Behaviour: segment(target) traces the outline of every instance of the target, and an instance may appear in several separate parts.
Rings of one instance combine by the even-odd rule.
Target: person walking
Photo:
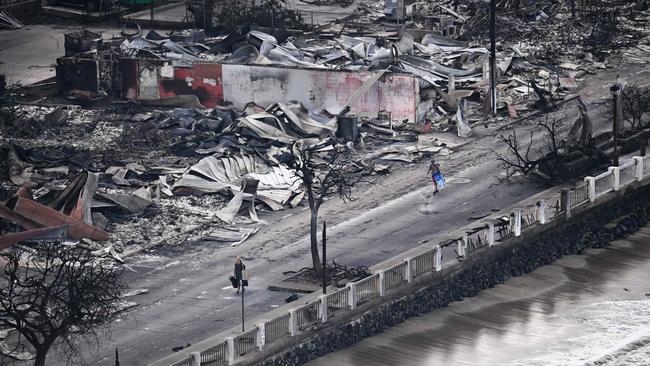
[[[431,174],[431,178],[434,185],[435,189],[433,193],[434,195],[438,193],[439,191],[439,182],[443,182],[442,174],[441,173],[439,164],[438,164],[432,159],[430,165],[428,169],[427,174]]]
[[[242,261],[240,256],[237,256],[234,268],[234,276],[237,281],[239,284],[238,288],[237,286],[237,293],[236,291],[237,295],[242,286],[243,274],[243,272],[246,268]]]

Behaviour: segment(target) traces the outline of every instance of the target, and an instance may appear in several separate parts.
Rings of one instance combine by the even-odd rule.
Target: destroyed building
[[[339,36],[336,40],[304,39],[288,39],[282,44],[273,36],[257,31],[250,31],[246,36],[207,40],[202,32],[193,32],[186,38],[165,38],[152,31],[145,37],[134,37],[111,42],[102,41],[96,34],[79,34],[80,43],[88,44],[88,49],[71,51],[71,55],[57,59],[57,82],[61,91],[83,90],[93,93],[105,92],[117,97],[174,105],[173,97],[194,96],[199,107],[232,106],[241,110],[249,103],[266,107],[278,101],[298,101],[313,114],[338,115],[347,107],[355,115],[372,118],[380,111],[390,111],[394,121],[423,122],[432,107],[432,94],[425,92],[433,86],[445,86],[450,75],[458,82],[475,82],[481,79],[487,50],[479,48],[468,48],[463,44],[446,40],[438,41],[434,36],[426,37],[420,44],[407,34],[397,43],[390,43],[380,38]],[[447,55],[461,55],[468,62],[464,69],[457,69],[436,63],[423,57],[413,56],[414,51],[426,55],[443,52]],[[204,43],[194,42],[198,36]]]

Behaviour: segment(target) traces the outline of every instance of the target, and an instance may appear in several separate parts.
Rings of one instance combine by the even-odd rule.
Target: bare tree
[[[558,160],[559,144],[557,136],[557,120],[549,121],[548,116],[545,121],[536,125],[544,131],[545,138],[541,146],[535,147],[534,135],[534,131],[530,131],[530,138],[525,148],[518,138],[514,129],[510,135],[506,136],[502,135],[498,139],[507,146],[507,150],[506,154],[497,154],[497,159],[500,168],[504,169],[506,176],[501,180],[509,180],[518,175],[522,175],[527,176],[532,174],[536,174],[545,180],[553,180],[553,175],[549,176],[539,171],[540,165],[547,162]]]
[[[623,117],[629,125],[631,130],[636,130],[644,128],[647,123],[644,123],[644,115],[650,111],[650,87],[634,84],[625,86],[621,94],[621,98],[623,114]]]
[[[71,360],[79,356],[80,341],[97,339],[98,332],[107,329],[104,325],[111,321],[121,307],[120,298],[124,285],[120,280],[121,272],[112,265],[98,264],[93,256],[87,250],[73,247],[65,247],[58,243],[41,243],[33,253],[16,248],[1,254],[0,259],[6,261],[0,279],[0,325],[15,329],[18,336],[11,340],[14,349],[26,346],[25,340],[31,345],[36,354],[34,366],[45,366],[48,352],[54,346],[60,349]]]
[[[317,241],[318,217],[320,207],[328,195],[337,195],[345,202],[352,200],[352,188],[365,177],[365,168],[360,166],[353,161],[348,151],[342,152],[337,151],[336,146],[331,145],[333,149],[323,153],[323,146],[305,147],[297,143],[292,146],[294,161],[289,165],[296,170],[305,188],[310,212],[310,241],[313,270],[321,270],[321,265]]]

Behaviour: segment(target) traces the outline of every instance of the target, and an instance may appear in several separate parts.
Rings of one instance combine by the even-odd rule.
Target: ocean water
[[[608,248],[590,250],[581,256],[569,256],[524,276],[512,279],[477,296],[407,321],[383,333],[365,340],[349,348],[330,354],[311,362],[311,366],[333,365],[342,366],[421,365],[502,365],[506,366],[589,365],[627,366],[650,365],[650,229],[646,228],[624,241],[618,241]]]

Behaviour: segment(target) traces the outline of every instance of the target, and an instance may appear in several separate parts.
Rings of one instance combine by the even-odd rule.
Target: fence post
[[[319,302],[321,318],[321,322],[323,323],[327,322],[327,295],[322,294],[324,295],[319,295]]]
[[[455,89],[455,77],[453,74],[449,74],[448,77],[448,92],[454,91]]]
[[[234,338],[232,337],[227,337],[226,340],[226,346],[227,344],[226,350],[226,354],[228,365],[233,365],[235,362],[235,355]]]
[[[257,334],[256,344],[259,351],[263,351],[265,344],[265,324],[266,323],[262,322],[257,324],[258,331]]]
[[[466,257],[469,253],[469,248],[470,250],[469,243],[469,234],[466,232],[465,232],[462,237],[463,246],[464,250],[464,254]]]
[[[515,216],[514,217],[514,236],[518,238],[521,234],[522,213],[522,209],[515,209],[514,212]]]
[[[442,250],[440,246],[438,245],[437,244],[434,248],[436,252],[435,257],[435,270],[437,271],[441,271],[442,269]]]
[[[545,212],[546,204],[545,199],[541,199],[537,202],[538,208],[538,217],[539,223],[543,225],[546,224],[546,216]]]
[[[348,298],[348,305],[351,310],[353,310],[356,308],[357,292],[357,284],[355,283],[348,283],[347,286],[349,287]]]
[[[378,278],[379,284],[379,296],[381,297],[385,296],[385,274],[385,270],[382,270],[378,272],[379,280]]]
[[[296,309],[290,309],[289,312],[289,329],[288,329],[291,336],[293,336],[297,335],[297,324]]]
[[[584,181],[588,183],[588,194],[590,202],[594,201],[596,196],[595,187],[595,178],[590,176],[584,177]]]
[[[608,170],[609,171],[613,174],[613,187],[614,191],[616,191],[620,190],[620,167],[609,167]]]
[[[635,177],[637,181],[641,181],[643,179],[644,171],[643,172],[644,164],[644,157],[634,157],[635,165]]]
[[[412,269],[411,267],[412,263],[410,258],[409,258],[405,260],[407,265],[406,266],[406,275],[407,283],[413,282],[412,281]]]
[[[561,208],[565,213],[565,217],[567,218],[571,217],[571,205],[570,200],[571,190],[564,187],[561,191],[561,198],[560,200],[561,204]]]
[[[457,249],[458,255],[459,257],[464,258],[465,256],[465,252],[464,241],[461,239],[457,239],[456,241],[457,245]]]
[[[192,359],[191,364],[193,366],[199,366],[201,365],[201,361],[200,352],[192,352],[191,355]]]
[[[490,220],[488,223],[488,246],[491,247],[495,245],[495,224],[494,220]]]

